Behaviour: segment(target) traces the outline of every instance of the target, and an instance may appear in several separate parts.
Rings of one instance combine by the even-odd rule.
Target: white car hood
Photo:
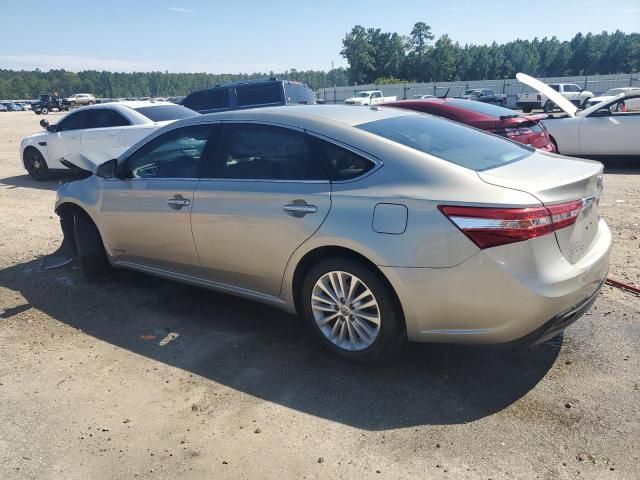
[[[578,111],[578,107],[543,82],[523,73],[516,73],[516,79],[522,83],[536,90],[548,98],[571,117],[575,117]]]

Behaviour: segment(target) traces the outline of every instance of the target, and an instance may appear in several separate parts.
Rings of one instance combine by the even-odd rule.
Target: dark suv
[[[223,84],[190,93],[182,102],[184,106],[201,113],[209,113],[221,111],[281,105],[298,104],[316,104],[315,97],[311,89],[305,84],[293,81],[274,79],[265,79]]]

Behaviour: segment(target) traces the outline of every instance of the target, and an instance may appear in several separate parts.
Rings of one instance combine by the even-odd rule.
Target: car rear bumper
[[[561,254],[554,235],[547,235],[528,241],[483,250],[457,266],[439,269],[417,268],[380,267],[393,286],[402,305],[407,327],[407,335],[410,340],[427,342],[493,344],[514,342],[522,339],[534,343],[556,333],[581,316],[590,305],[589,300],[594,299],[606,278],[608,269],[611,234],[605,222],[600,219],[597,233],[589,249],[578,262],[571,264]]]

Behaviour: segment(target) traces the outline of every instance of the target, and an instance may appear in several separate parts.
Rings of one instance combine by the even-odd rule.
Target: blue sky
[[[640,30],[640,0],[595,0],[573,1],[543,0],[515,2],[511,0],[407,0],[395,2],[389,0],[345,1],[326,0],[270,1],[244,0],[210,1],[184,0],[110,0],[92,1],[0,0],[0,68],[35,69],[63,68],[74,71],[89,69],[120,71],[168,70],[172,72],[201,72],[224,73],[280,71],[287,69],[330,69],[333,61],[336,66],[345,66],[346,62],[340,55],[341,39],[355,24],[408,34],[416,21],[426,21],[437,36],[446,33],[461,43],[488,43],[555,35],[562,40],[571,38],[576,32],[621,30],[627,33]],[[61,19],[60,26],[36,27],[38,20]]]

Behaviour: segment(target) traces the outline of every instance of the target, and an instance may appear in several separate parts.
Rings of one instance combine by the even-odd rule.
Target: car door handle
[[[186,199],[179,195],[177,195],[167,200],[167,205],[171,208],[177,210],[189,205],[191,203],[189,199]]]
[[[307,214],[313,213],[317,212],[317,207],[314,205],[309,205],[305,203],[293,203],[284,205],[283,209],[286,213],[295,217],[301,217]]]

